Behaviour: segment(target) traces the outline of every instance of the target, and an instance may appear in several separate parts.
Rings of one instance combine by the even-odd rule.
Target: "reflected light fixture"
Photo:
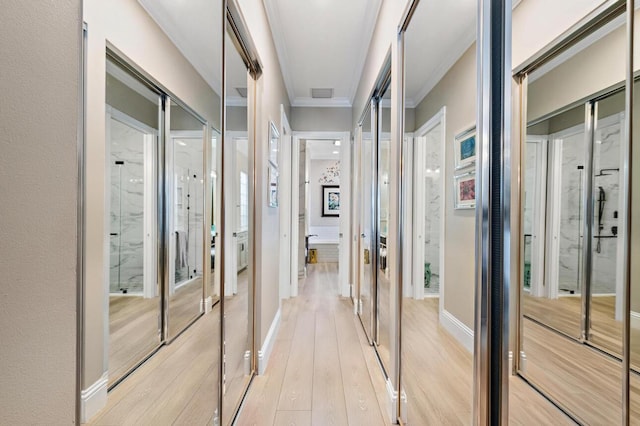
[[[340,140],[336,140],[334,143],[335,146],[339,146],[341,145],[341,141]]]

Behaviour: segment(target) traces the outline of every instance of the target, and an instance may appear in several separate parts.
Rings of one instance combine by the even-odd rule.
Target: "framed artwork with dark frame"
[[[337,185],[322,185],[322,217],[340,216],[340,187]]]

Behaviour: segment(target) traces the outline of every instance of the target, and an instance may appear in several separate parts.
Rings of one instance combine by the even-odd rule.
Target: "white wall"
[[[280,305],[279,290],[279,250],[273,250],[274,244],[279,244],[279,208],[268,208],[268,181],[267,172],[269,122],[273,121],[279,128],[280,118],[280,105],[284,104],[286,113],[290,117],[290,105],[272,37],[262,0],[239,0],[239,4],[262,63],[264,72],[257,83],[255,140],[257,144],[256,185],[256,255],[255,264],[257,316],[259,327],[256,331],[258,349],[261,347]]]
[[[309,189],[310,221],[309,223],[310,227],[325,226],[330,226],[338,228],[340,221],[339,216],[331,217],[332,216],[322,217],[322,185],[340,185],[340,177],[333,178],[329,177],[328,170],[334,168],[340,169],[340,162],[335,160],[317,160],[311,159],[309,171]],[[336,234],[339,232],[336,228]]]
[[[80,89],[81,0],[70,0],[62,2],[7,0],[2,2],[0,18],[0,88],[3,98],[0,115],[0,181],[0,238],[3,242],[0,251],[0,399],[0,424],[74,424],[75,410],[76,342],[76,301],[77,147]]]

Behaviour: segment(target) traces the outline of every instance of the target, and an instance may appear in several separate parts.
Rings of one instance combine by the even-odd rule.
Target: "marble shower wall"
[[[110,293],[143,293],[144,238],[144,133],[114,119],[110,119],[110,167],[111,173],[110,198]],[[124,161],[123,165],[116,165],[116,161]]]
[[[562,168],[560,180],[561,194],[559,265],[559,290],[571,290],[579,292],[582,273],[583,224],[582,190],[584,183],[584,171],[577,168],[584,165],[584,130],[566,137],[551,134],[549,140],[562,142]],[[599,187],[602,187],[606,199],[602,216],[602,225],[601,236],[612,236],[612,227],[618,226],[618,219],[614,217],[619,208],[619,172],[613,171],[605,172],[605,176],[597,176],[602,169],[619,168],[620,158],[621,125],[619,121],[610,117],[599,120],[595,135],[594,156],[594,236],[598,234],[599,205]],[[594,238],[592,244],[592,294],[615,294],[617,251],[617,238],[600,238],[600,251],[597,250],[598,239]]]
[[[578,168],[584,166],[585,139],[584,126],[579,130],[566,136],[555,134],[550,135],[551,144],[561,143],[561,170],[559,178],[560,184],[560,210],[558,288],[562,290],[580,292],[579,278],[582,259],[582,229],[583,225],[582,210],[582,193],[584,174],[583,170]],[[549,164],[549,173],[553,165]]]
[[[174,139],[174,159],[173,176],[175,188],[174,198],[175,202],[174,231],[172,238],[176,238],[176,245],[180,239],[175,233],[182,234],[182,244],[187,244],[176,251],[175,283],[178,284],[189,279],[203,275],[203,265],[204,187],[202,138],[180,138]],[[186,253],[181,258],[181,251],[186,247]]]
[[[442,198],[441,189],[442,170],[440,169],[441,165],[441,138],[442,126],[439,124],[425,135],[425,174],[424,191],[426,203],[425,208],[425,262],[430,263],[431,273],[431,283],[427,293],[439,293],[440,257],[440,239],[441,231],[440,227]]]
[[[618,214],[620,207],[619,203],[620,177],[619,171],[608,170],[602,171],[604,169],[620,169],[620,143],[622,139],[622,128],[620,120],[615,118],[600,120],[595,136],[596,142],[594,146],[594,236],[598,234],[598,225],[600,217],[598,198],[600,194],[599,188],[602,188],[605,200],[601,218],[602,228],[600,232],[601,236],[613,236],[612,228],[619,226]],[[617,273],[616,265],[618,256],[618,238],[600,238],[600,249],[598,253],[597,248],[598,239],[593,240],[592,281],[593,294],[603,293],[608,294],[615,293]]]

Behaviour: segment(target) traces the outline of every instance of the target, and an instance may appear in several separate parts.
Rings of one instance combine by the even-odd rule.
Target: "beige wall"
[[[292,107],[291,110],[290,124],[293,131],[352,131],[352,108],[346,108],[310,107]]]
[[[75,413],[76,342],[76,310],[77,142],[79,119],[80,77],[81,0],[71,0],[62,2],[7,0],[2,2],[0,18],[0,89],[4,100],[1,107],[0,170],[0,238],[3,242],[0,257],[0,419],[2,425],[47,424],[73,424]]]
[[[476,72],[476,48],[474,43],[463,55],[435,87],[415,109],[415,127],[419,128],[437,113],[442,107],[446,107],[445,143],[445,215],[444,237],[445,243],[444,275],[446,282],[444,286],[444,308],[473,330],[474,320],[475,270],[474,266],[475,256],[475,210],[455,210],[453,196],[454,155],[452,142],[455,135],[473,125],[476,119]]]
[[[136,0],[84,0],[84,17],[89,29],[87,93],[87,171],[87,224],[86,247],[85,351],[86,353],[83,389],[96,382],[107,369],[108,361],[105,352],[108,330],[107,316],[108,302],[105,291],[105,283],[108,278],[108,249],[106,236],[108,232],[108,217],[105,213],[106,192],[105,187],[105,95],[106,53],[107,41],[213,125],[219,129],[220,99],[148,15]]]
[[[259,350],[280,306],[279,289],[279,250],[274,250],[274,245],[279,244],[279,208],[268,208],[267,179],[268,143],[260,143],[268,140],[269,121],[273,121],[280,129],[280,104],[284,105],[286,114],[290,117],[290,107],[284,82],[262,0],[240,0],[239,4],[261,60],[264,72],[257,82],[256,93],[255,140],[257,144],[256,185],[256,260],[256,311],[259,328],[256,332],[257,345]]]

